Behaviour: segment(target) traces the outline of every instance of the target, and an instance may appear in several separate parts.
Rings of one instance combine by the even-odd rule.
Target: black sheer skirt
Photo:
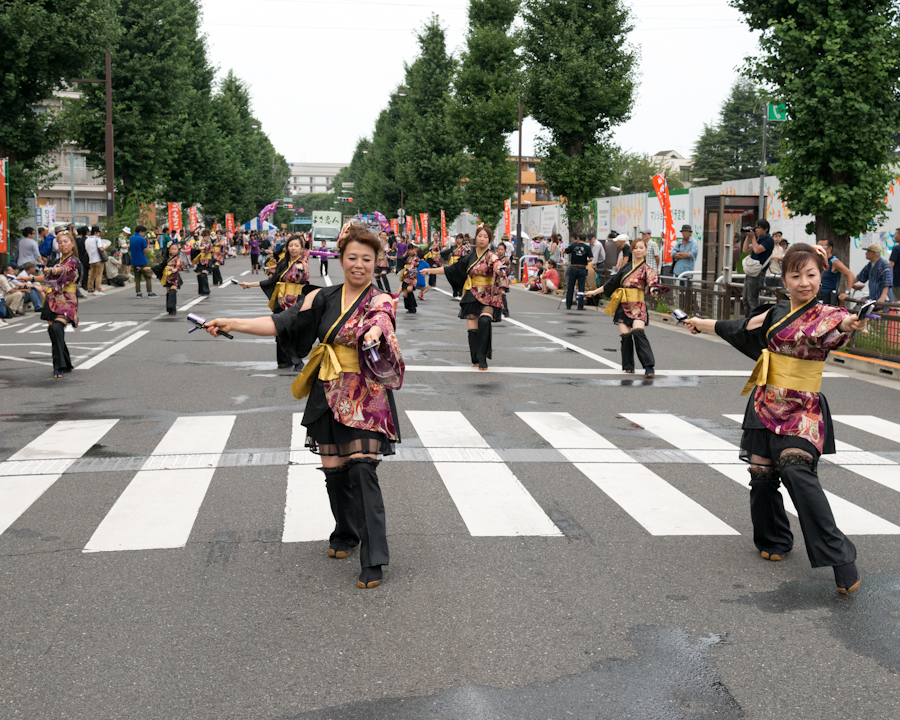
[[[346,457],[358,453],[381,455],[387,456],[395,454],[395,443],[389,440],[386,434],[350,427],[337,421],[328,405],[325,394],[323,381],[317,378],[310,393],[301,424],[307,428],[306,448],[318,455]],[[391,411],[398,429],[397,414],[392,393],[387,390]]]
[[[470,291],[467,290],[460,303],[460,310],[458,316],[461,319],[477,318],[486,311],[490,311],[493,322],[501,322],[502,307],[495,307],[480,303]]]

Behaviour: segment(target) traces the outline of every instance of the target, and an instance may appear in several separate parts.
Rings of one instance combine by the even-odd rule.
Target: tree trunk
[[[817,215],[815,221],[816,242],[823,240],[829,241],[833,247],[835,257],[852,270],[850,266],[850,238],[849,234],[839,235],[833,229],[827,216],[821,215]],[[845,278],[842,274],[839,279],[838,289],[840,293],[845,290]]]

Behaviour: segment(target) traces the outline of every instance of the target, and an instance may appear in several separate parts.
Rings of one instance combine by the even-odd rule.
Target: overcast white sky
[[[230,69],[250,84],[256,114],[279,153],[294,162],[348,162],[358,138],[371,135],[376,117],[404,76],[403,64],[416,58],[416,32],[434,11],[447,31],[448,46],[457,56],[464,45],[468,0],[253,0],[204,0],[203,27],[208,36],[211,60],[223,74]],[[704,123],[712,123],[744,57],[756,51],[756,38],[725,0],[625,0],[632,6],[637,26],[629,40],[641,55],[638,97],[630,120],[617,128],[616,139],[625,149],[647,153],[673,149],[688,157]],[[526,119],[523,134],[523,154],[530,155],[541,126]],[[514,150],[518,139],[515,133],[509,140]]]

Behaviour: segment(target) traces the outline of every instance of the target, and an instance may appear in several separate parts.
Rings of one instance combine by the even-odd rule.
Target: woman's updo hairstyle
[[[371,248],[376,258],[381,249],[381,242],[377,236],[364,225],[353,223],[349,223],[342,231],[337,244],[339,254],[342,259],[347,246],[352,242],[357,242],[365,245]]]
[[[821,272],[827,268],[828,264],[825,250],[817,245],[811,245],[804,243],[795,243],[789,247],[782,260],[782,277],[786,277],[789,273],[797,272],[809,262],[812,261]]]

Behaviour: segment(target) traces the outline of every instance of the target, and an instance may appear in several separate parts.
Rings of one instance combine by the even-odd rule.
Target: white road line
[[[4,532],[46,491],[60,478],[61,472],[84,454],[116,424],[117,420],[60,421],[12,456],[9,461],[0,464],[0,535]],[[52,468],[51,474],[39,474],[42,469],[46,473]],[[7,474],[18,470],[21,474]]]
[[[408,416],[433,460],[452,455],[454,449],[484,449],[484,462],[435,462],[435,467],[471,535],[492,537],[505,536],[558,536],[562,534],[512,472],[460,412],[450,411],[407,411]]]
[[[76,369],[81,370],[91,369],[120,350],[147,334],[149,331],[145,330],[141,330],[129,336],[117,343],[105,349],[85,362],[78,365]]]
[[[590,368],[528,367],[517,367],[491,366],[489,372],[505,374],[535,374],[569,376],[585,375],[612,376],[625,376],[625,372],[620,369]],[[736,377],[747,378],[747,370],[663,370],[656,372],[657,376],[681,377]],[[480,372],[475,368],[468,365],[462,366],[435,365],[431,366],[415,365],[406,365],[406,372],[463,373]],[[634,381],[643,381],[643,377],[639,375],[631,375]],[[847,377],[843,375],[823,373],[823,376],[836,377]]]
[[[871,415],[833,415],[834,420],[853,427],[863,431],[895,442],[900,443],[900,424],[896,423]]]
[[[721,474],[749,488],[749,476],[745,464],[737,458],[737,447],[708,432],[674,416],[663,414],[640,414],[622,413],[623,417],[642,426],[676,447],[685,451],[704,462]],[[843,532],[853,535],[874,534],[900,534],[899,527],[832,493],[825,491],[837,523]],[[785,509],[796,515],[796,511],[783,484],[778,487],[785,503]],[[717,460],[716,455],[722,456]]]
[[[326,286],[329,287],[333,286],[334,284],[330,277],[331,276],[326,275],[323,279]]]
[[[183,306],[178,308],[178,311],[184,311],[205,300],[209,296],[201,295]]]
[[[215,471],[219,456],[225,447],[235,421],[235,415],[178,417],[151,455],[168,455],[182,453],[186,450],[194,454],[211,454],[213,458],[210,468],[165,470],[140,470],[126,488],[95,531],[83,552],[117,551],[184,547],[186,543]],[[145,464],[144,468],[152,461],[152,457]]]
[[[617,369],[621,369],[621,363],[612,361],[590,352],[580,347],[561,339],[527,325],[511,318],[504,318],[503,322],[508,322],[553,342],[559,344],[568,349],[572,350],[606,366]]]
[[[52,366],[52,362],[48,362],[40,361],[28,358],[24,358],[9,356],[0,355],[0,360],[4,360],[24,362],[42,365],[47,366]]]
[[[292,422],[291,461],[303,463],[289,466],[288,473],[286,499],[284,515],[283,542],[303,542],[327,540],[334,528],[335,523],[330,507],[324,476],[315,464],[318,459],[305,448],[306,429],[301,425],[302,413],[294,413]]]
[[[251,273],[253,271],[251,270],[247,270],[241,273],[240,274],[241,277],[245,276]]]
[[[569,460],[589,479],[652,535],[735,535],[739,533],[693,500],[647,468],[637,463],[602,436],[567,413],[531,412],[515,413]]]

